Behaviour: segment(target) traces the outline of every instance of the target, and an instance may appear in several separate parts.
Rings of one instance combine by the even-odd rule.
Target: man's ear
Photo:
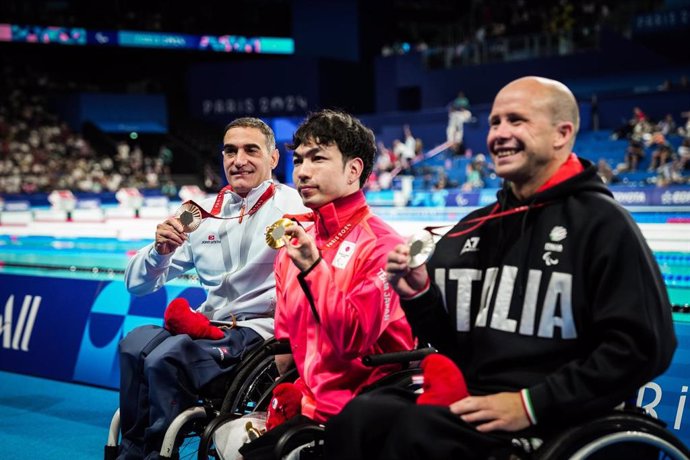
[[[363,171],[364,165],[362,159],[358,157],[348,160],[346,167],[347,182],[350,184],[357,182],[358,184]]]
[[[276,147],[270,154],[271,162],[271,169],[275,169],[277,167],[279,160],[279,151]]]
[[[574,129],[574,125],[572,122],[564,121],[563,122],[559,122],[556,128],[556,135],[554,141],[554,149],[559,150],[565,146],[573,144],[573,138],[575,134]]]

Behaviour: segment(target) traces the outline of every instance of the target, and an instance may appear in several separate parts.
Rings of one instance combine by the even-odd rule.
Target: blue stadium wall
[[[0,370],[77,383],[83,383],[117,389],[119,385],[118,343],[127,332],[138,326],[148,324],[162,324],[162,317],[166,306],[175,297],[185,297],[193,305],[201,302],[205,295],[201,288],[178,285],[167,285],[156,293],[143,297],[130,296],[121,280],[106,281],[13,275],[0,275],[0,312],[2,328],[0,332]],[[675,321],[680,344],[670,369],[664,374],[640,389],[636,400],[660,417],[686,444],[690,444],[690,411],[685,411],[687,390],[690,385],[690,321]]]

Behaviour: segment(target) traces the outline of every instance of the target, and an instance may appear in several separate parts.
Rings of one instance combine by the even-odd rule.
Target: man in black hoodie
[[[415,395],[391,388],[357,397],[327,427],[326,447],[328,459],[360,458],[401,459],[479,459],[508,457],[514,439],[547,438],[568,425],[600,415],[633,396],[638,388],[668,368],[676,345],[669,300],[656,261],[631,216],[617,203],[597,175],[595,166],[571,152],[579,126],[578,106],[571,91],[558,81],[526,76],[510,83],[497,94],[492,107],[487,143],[498,175],[506,181],[496,203],[469,214],[441,239],[428,263],[412,270],[408,265],[409,246],[401,245],[388,255],[387,271],[416,336],[453,359],[464,374],[471,395],[446,407],[414,404]]]

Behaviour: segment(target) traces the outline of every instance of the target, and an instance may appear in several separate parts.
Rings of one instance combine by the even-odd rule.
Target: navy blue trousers
[[[159,326],[142,326],[131,331],[119,344],[120,360],[120,412],[122,440],[119,460],[147,459],[156,460],[167,428],[177,415],[198,402],[199,389],[220,375],[230,372],[247,351],[264,342],[259,334],[248,328],[235,328],[225,332],[225,338],[217,340],[203,339],[194,340],[185,334],[174,335]]]

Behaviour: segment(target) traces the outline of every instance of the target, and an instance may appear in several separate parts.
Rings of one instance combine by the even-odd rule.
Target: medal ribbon
[[[337,247],[339,242],[340,242],[355,228],[358,223],[368,216],[370,212],[369,208],[366,206],[357,211],[349,218],[344,226],[334,234],[334,236],[321,247],[318,249],[323,251]],[[313,222],[315,219],[315,213],[311,213],[291,215],[293,214],[286,214],[282,217],[295,221],[299,224],[302,222]]]
[[[240,219],[241,223],[242,218],[251,216],[259,210],[274,194],[276,189],[275,184],[271,183],[248,212],[241,212],[240,216],[222,217],[218,216],[222,207],[223,200],[225,192],[234,191],[230,185],[225,186],[218,194],[210,213],[201,208],[198,204],[191,200],[185,202],[184,204],[190,203],[196,206],[201,212],[203,218],[211,217],[218,219]]]
[[[504,211],[496,212],[499,207],[499,203],[496,203],[488,215],[460,222],[462,225],[473,224],[477,224],[467,229],[445,235],[445,237],[450,238],[459,237],[477,229],[483,225],[486,221],[494,219],[528,211],[530,209],[534,209],[546,206],[550,203],[539,203],[532,205],[524,205]],[[448,226],[430,226],[423,229],[437,236],[444,236],[441,234],[435,233],[434,230]]]

